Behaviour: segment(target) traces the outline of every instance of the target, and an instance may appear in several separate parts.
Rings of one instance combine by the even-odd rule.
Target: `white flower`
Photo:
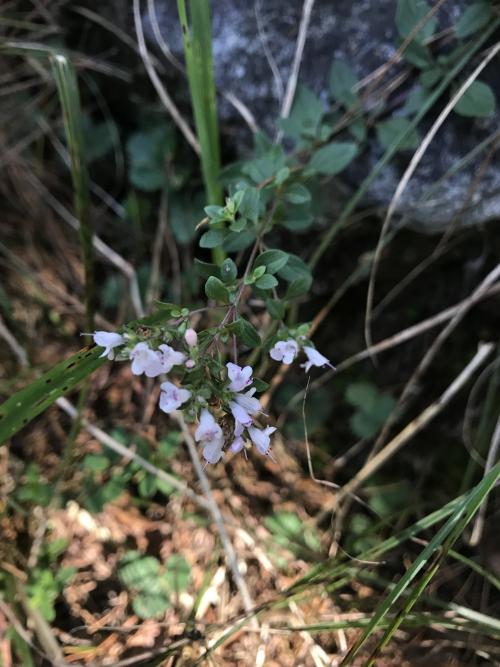
[[[138,375],[144,373],[149,377],[156,377],[163,372],[160,354],[151,350],[145,341],[136,344],[130,353],[130,358],[132,361],[131,369],[133,374]]]
[[[186,356],[184,353],[176,351],[173,348],[166,344],[159,345],[159,355],[161,362],[161,372],[167,373],[171,370],[173,366],[182,364],[185,360]]]
[[[271,358],[276,361],[280,361],[285,364],[291,364],[295,358],[298,352],[299,347],[295,340],[289,339],[285,341],[278,341],[274,346],[269,352]]]
[[[243,368],[233,363],[229,362],[226,365],[228,373],[228,376],[231,381],[229,385],[229,390],[233,392],[238,392],[243,390],[250,384],[252,383],[252,375],[253,371],[251,367],[247,366]]]
[[[216,464],[222,458],[223,454],[222,448],[223,446],[223,440],[221,439],[220,441],[216,441],[208,442],[204,447],[202,453],[205,460],[210,464]]]
[[[198,441],[207,440],[211,441],[222,437],[222,430],[221,428],[209,410],[205,408],[201,411],[199,424],[195,432],[195,440]]]
[[[195,367],[195,361],[192,359],[188,359],[185,363],[185,367],[189,369],[191,369]]]
[[[186,389],[178,387],[170,382],[166,381],[160,385],[161,390],[159,404],[160,409],[166,413],[170,413],[177,409],[191,397],[191,392]]]
[[[246,426],[250,425],[252,422],[252,415],[262,412],[262,407],[259,400],[252,397],[255,392],[255,387],[244,394],[236,393],[233,400],[229,402],[229,406],[236,421]]]
[[[110,360],[114,359],[114,353],[113,348],[121,345],[126,341],[122,335],[116,333],[103,331],[95,331],[93,335],[94,344],[105,348],[104,352],[99,356],[102,357],[107,356]]]
[[[268,454],[270,446],[270,435],[277,430],[275,427],[269,427],[269,426],[264,429],[260,429],[254,426],[248,426],[248,432],[252,441],[255,445],[261,454],[266,455]]]
[[[237,436],[233,441],[229,448],[231,452],[236,453],[240,452],[244,447],[245,442],[243,438],[241,436]]]
[[[214,464],[218,462],[222,456],[222,450],[224,442],[223,431],[209,410],[205,408],[200,415],[200,421],[195,433],[195,437],[196,441],[200,441],[204,444],[203,455],[205,459],[208,463]]]
[[[188,328],[184,334],[184,338],[186,342],[189,347],[193,347],[197,345],[198,338],[195,330],[191,328]]]
[[[321,354],[314,348],[310,347],[304,347],[304,351],[308,359],[306,363],[300,365],[305,369],[306,374],[312,366],[322,367],[326,365],[335,370],[335,367],[331,364],[329,360]]]

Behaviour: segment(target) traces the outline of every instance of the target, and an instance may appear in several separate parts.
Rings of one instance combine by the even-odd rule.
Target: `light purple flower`
[[[251,367],[247,366],[243,368],[233,363],[229,362],[226,364],[229,380],[230,378],[229,390],[233,392],[240,392],[252,383],[252,375],[253,371]]]
[[[161,362],[162,373],[168,373],[175,366],[184,363],[186,356],[184,353],[176,351],[173,348],[166,344],[159,345],[159,352],[158,352]]]
[[[166,413],[170,413],[177,409],[191,397],[191,392],[188,390],[177,386],[170,382],[166,381],[160,385],[161,390],[159,404],[160,409]]]
[[[147,377],[156,377],[163,372],[161,357],[160,353],[151,350],[146,342],[138,342],[130,353],[130,358],[132,361],[131,369],[133,374],[138,375],[145,373]]]
[[[195,440],[199,442],[203,440],[211,440],[222,437],[222,430],[210,411],[205,408],[201,411],[199,424],[195,432]]]
[[[264,429],[260,429],[254,426],[249,426],[247,430],[252,441],[255,445],[261,454],[266,455],[269,453],[270,443],[270,435],[276,431],[276,427],[269,427],[269,426]]]
[[[205,408],[200,415],[200,421],[195,433],[195,440],[204,444],[203,455],[206,461],[211,464],[217,463],[222,457],[222,450],[224,442],[223,431],[209,410]]]
[[[259,400],[252,397],[256,389],[251,389],[244,394],[238,393],[235,394],[232,401],[230,401],[229,406],[236,421],[246,426],[250,425],[252,423],[252,419],[251,415],[257,414],[263,410]]]
[[[292,339],[289,339],[285,341],[278,341],[269,352],[271,358],[276,361],[280,361],[285,364],[291,364],[297,355],[299,347],[296,341]]]
[[[329,360],[321,354],[314,348],[310,347],[304,347],[304,351],[308,359],[305,363],[300,365],[305,369],[306,374],[312,366],[322,367],[326,365],[335,370],[335,367],[331,364]]]
[[[120,334],[112,332],[100,331],[95,331],[93,335],[94,344],[105,348],[104,352],[99,356],[102,357],[107,356],[110,360],[114,359],[114,348],[123,344],[125,341],[124,337]]]

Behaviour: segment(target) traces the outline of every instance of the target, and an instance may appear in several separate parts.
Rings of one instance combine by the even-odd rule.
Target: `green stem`
[[[190,0],[191,30],[188,21],[185,0],[177,0],[178,12],[182,30],[185,59],[195,125],[201,152],[201,167],[208,203],[218,205],[223,204],[223,193],[220,181],[220,147],[215,85],[212,52],[210,9],[208,0]],[[227,256],[221,247],[212,249],[213,261],[219,265]]]

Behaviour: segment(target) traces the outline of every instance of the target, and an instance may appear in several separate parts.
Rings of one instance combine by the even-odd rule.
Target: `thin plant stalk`
[[[90,212],[89,181],[84,149],[81,108],[77,77],[73,66],[64,54],[49,55],[62,107],[65,132],[70,158],[71,172],[74,190],[74,201],[75,215],[79,222],[79,231],[81,248],[85,274],[85,285],[86,331],[90,332],[94,330],[95,303],[95,287],[92,240],[92,232],[90,224]]]
[[[185,0],[177,0],[178,12],[182,30],[185,59],[191,99],[196,130],[201,151],[201,167],[207,198],[210,204],[223,204],[223,193],[219,178],[220,174],[220,146],[212,49],[210,10],[208,0],[190,0],[189,4],[191,24],[189,26]],[[219,264],[226,258],[222,248],[213,248],[213,261]]]

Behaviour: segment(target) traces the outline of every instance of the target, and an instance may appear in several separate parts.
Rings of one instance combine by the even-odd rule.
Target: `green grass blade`
[[[30,421],[44,411],[60,397],[73,389],[82,381],[107,361],[105,357],[101,359],[102,347],[96,347],[91,349],[85,348],[68,359],[61,362],[28,386],[14,394],[0,406],[0,444],[11,437]]]
[[[62,53],[49,56],[61,103],[66,137],[70,157],[71,171],[74,190],[74,201],[75,213],[79,223],[80,241],[85,273],[85,282],[86,330],[90,332],[94,329],[95,295],[95,288],[92,239],[92,232],[90,224],[90,212],[89,181],[84,149],[81,106],[77,77],[72,63]]]
[[[210,11],[208,0],[190,0],[189,5],[191,24],[189,26],[185,0],[177,0],[177,7],[182,30],[185,59],[195,125],[201,152],[201,166],[208,203],[217,205],[223,203],[223,194],[220,182],[220,146],[212,50]],[[214,248],[212,257],[216,263],[221,263],[225,256],[221,248]]]
[[[458,538],[479,507],[500,477],[500,463],[498,463],[471,492],[467,494],[448,520],[424,549],[390,593],[378,607],[365,631],[351,649],[341,664],[345,666],[351,664],[354,659],[367,640],[378,627],[398,599],[422,570],[428,566],[427,571],[407,603],[403,611],[391,625],[379,646],[377,651],[385,646],[401,623],[405,615],[409,611],[439,567],[451,546]],[[430,557],[435,557],[435,561],[429,566]]]

